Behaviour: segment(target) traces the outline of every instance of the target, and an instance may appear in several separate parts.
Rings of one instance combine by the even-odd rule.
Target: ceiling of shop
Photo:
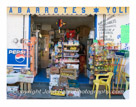
[[[81,25],[85,25],[91,28],[93,28],[94,24],[94,17],[92,16],[88,16],[84,17],[82,16],[76,17],[78,16],[74,17],[74,16],[69,17],[71,16],[67,17],[66,16],[64,17],[65,16],[61,17],[63,16],[57,17],[52,16],[54,17],[48,17],[40,16],[42,17],[38,16],[33,16],[34,22],[36,24],[47,24],[52,25],[50,26],[54,29],[58,29],[58,25],[57,27],[56,22],[59,20],[57,19],[62,19],[64,23],[65,21],[66,25],[61,28],[64,29],[74,29],[80,26]]]

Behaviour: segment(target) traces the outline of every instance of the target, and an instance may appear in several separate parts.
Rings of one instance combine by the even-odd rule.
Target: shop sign
[[[24,50],[20,49],[8,49],[7,52],[7,56],[8,54],[7,59],[7,63],[9,64],[13,64],[26,65],[27,63],[27,57],[24,55],[28,52],[27,51],[25,48]]]
[[[7,13],[10,14],[29,14],[27,15],[31,14],[46,15],[83,15],[98,14],[128,14],[129,12],[129,7],[8,7],[7,9]]]

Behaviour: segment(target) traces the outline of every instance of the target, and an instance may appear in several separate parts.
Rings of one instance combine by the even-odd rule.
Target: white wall
[[[106,28],[105,35],[105,40],[106,38],[105,42],[107,42],[120,43],[121,39],[120,36],[121,38],[121,25],[124,25],[129,24],[129,16],[128,14],[126,15],[106,15],[106,26],[105,30]],[[98,39],[103,39],[103,29],[102,31],[103,27],[103,15],[98,15],[97,20],[97,39],[100,40]],[[122,49],[126,49],[124,48],[128,47],[128,44],[122,44]]]
[[[24,25],[24,39],[27,39],[28,41],[29,33],[29,15],[25,15],[25,20],[23,20],[23,15],[8,15],[7,18],[7,49],[14,49],[12,50],[19,49],[23,49],[23,45],[24,44],[20,43],[20,41],[23,37],[23,22],[25,22]],[[13,61],[13,64],[8,64],[8,66],[15,66],[19,68],[19,67],[24,66],[28,67],[28,57],[26,60],[27,64],[23,65],[25,64],[15,64]],[[16,39],[15,38],[19,41],[16,43],[12,42]],[[10,57],[12,59],[14,59],[14,55],[13,57]],[[28,55],[28,51],[27,49],[27,53]],[[9,57],[8,55],[8,60],[9,58]]]
[[[20,41],[23,37],[23,15],[8,15],[7,20],[7,44],[8,42],[7,47],[9,49],[22,49],[22,43],[21,45]],[[29,32],[28,34],[29,28],[28,29],[29,25],[29,16],[27,15],[25,15],[25,26],[24,35],[25,39],[28,39],[28,36]],[[19,42],[16,44],[13,42],[15,38],[17,38]]]

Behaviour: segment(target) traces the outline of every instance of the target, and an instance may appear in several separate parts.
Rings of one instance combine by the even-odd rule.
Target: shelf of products
[[[78,60],[79,54],[78,55],[79,48],[78,50],[79,42],[80,41],[74,40],[69,40],[66,42],[62,42],[62,41],[57,43],[55,53],[56,51],[55,59],[56,57],[55,63],[61,63],[62,62],[66,64],[69,63],[79,63],[79,58]]]
[[[64,52],[76,52],[76,53],[80,51],[78,50],[64,50]]]
[[[80,55],[76,56],[63,56],[66,58],[78,58],[79,56]]]
[[[54,58],[54,64],[57,66],[62,64],[66,66],[67,69],[74,69],[79,70],[79,53],[78,55],[79,49],[79,44],[78,37],[75,32],[75,38],[68,38],[67,35],[63,34],[65,35],[61,38],[60,39],[57,43],[56,45],[55,43],[55,49],[54,53],[55,51]]]
[[[112,60],[110,54],[111,56],[110,52],[112,52],[106,49],[104,49],[104,46],[102,46],[97,43],[93,43],[92,45],[91,43],[89,47],[88,45],[89,50],[88,51],[89,55],[88,56],[88,62],[89,60],[88,64],[90,65],[88,71],[87,69],[87,74],[90,80],[93,80],[94,79],[94,75],[100,73],[106,73],[110,71],[111,71],[111,62]]]
[[[94,45],[94,57],[93,55],[94,59],[94,63],[93,61],[94,65],[94,74],[97,72],[106,72],[110,71],[111,59],[107,58],[108,52],[108,50],[103,49],[103,47],[98,45],[97,43],[95,47]]]

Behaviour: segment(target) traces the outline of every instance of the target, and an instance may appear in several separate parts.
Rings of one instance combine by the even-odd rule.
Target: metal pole
[[[103,42],[105,42],[105,31],[106,19],[106,14],[103,14]]]

